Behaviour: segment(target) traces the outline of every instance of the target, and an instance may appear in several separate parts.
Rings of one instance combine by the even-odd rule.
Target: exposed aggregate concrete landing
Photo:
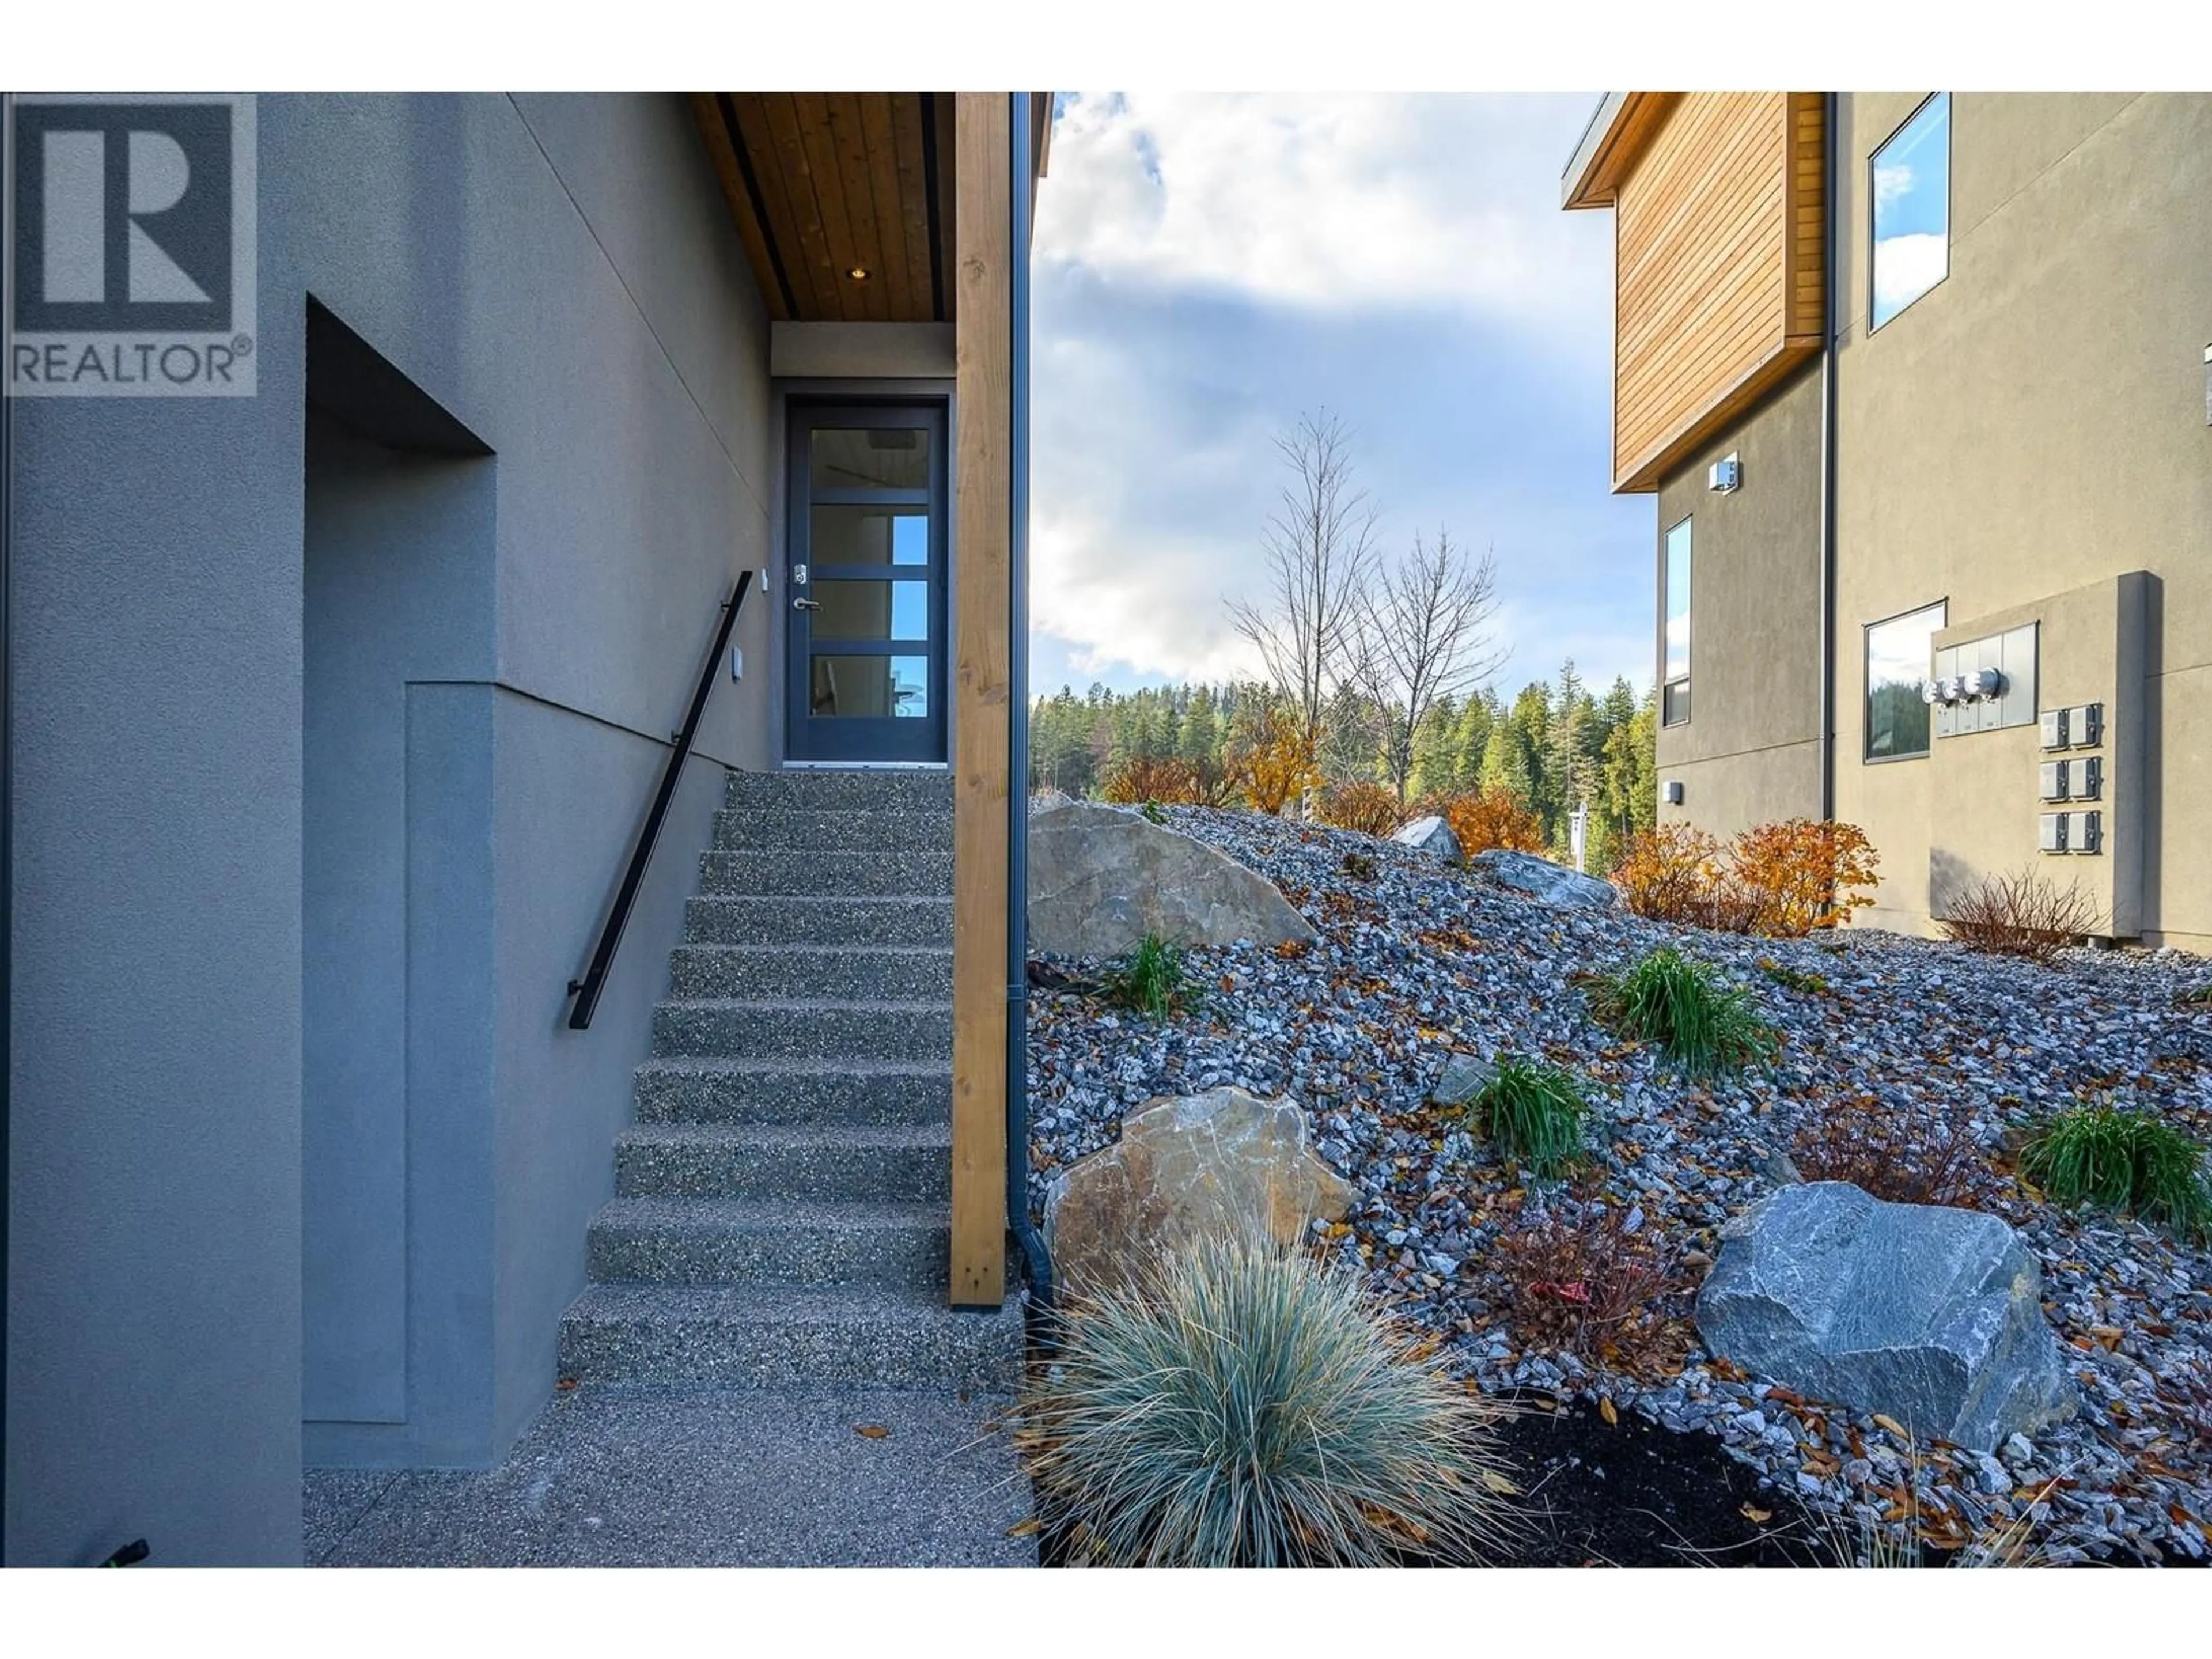
[[[855,1389],[649,1389],[586,1384],[551,1401],[501,1468],[486,1472],[310,1470],[304,1498],[308,1562],[319,1565],[768,1566],[869,1565],[1034,1566],[1036,1538],[1006,1534],[1030,1514],[1030,1493],[1011,1444],[1005,1397]]]

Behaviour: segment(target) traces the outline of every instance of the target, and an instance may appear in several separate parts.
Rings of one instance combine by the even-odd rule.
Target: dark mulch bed
[[[1830,1522],[1808,1516],[1794,1498],[1765,1484],[1758,1473],[1728,1455],[1712,1435],[1671,1431],[1636,1413],[1623,1412],[1612,1425],[1587,1404],[1549,1410],[1550,1396],[1522,1397],[1521,1413],[1500,1426],[1498,1443],[1522,1492],[1527,1529],[1499,1566],[1773,1566],[1836,1565]]]

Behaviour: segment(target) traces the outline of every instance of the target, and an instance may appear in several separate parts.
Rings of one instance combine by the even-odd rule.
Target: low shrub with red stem
[[[1509,1316],[1523,1343],[1547,1346],[1633,1371],[1660,1370],[1679,1357],[1680,1340],[1664,1315],[1663,1300],[1685,1288],[1668,1243],[1632,1210],[1604,1202],[1565,1200],[1542,1210],[1527,1209],[1498,1241]]]
[[[1790,1159],[1805,1180],[1847,1182],[1887,1202],[1976,1209],[1994,1184],[1993,1174],[1968,1131],[1931,1103],[1897,1105],[1862,1096],[1820,1103],[1801,1126],[1791,1143]]]

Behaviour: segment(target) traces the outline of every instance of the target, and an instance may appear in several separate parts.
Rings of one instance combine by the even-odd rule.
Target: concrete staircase
[[[780,1387],[817,1382],[1007,1390],[1017,1382],[1024,1346],[1019,1301],[982,1313],[949,1309],[951,795],[944,773],[732,773],[653,1031],[653,1058],[637,1071],[635,1123],[616,1144],[616,1195],[591,1224],[588,1288],[563,1317],[561,1375],[582,1381]]]

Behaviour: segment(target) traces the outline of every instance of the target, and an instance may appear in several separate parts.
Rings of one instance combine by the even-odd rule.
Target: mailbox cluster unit
[[[2039,848],[2045,854],[2097,854],[2102,851],[2105,828],[2102,808],[2076,805],[2103,800],[2106,784],[2106,760],[2101,754],[2065,753],[2063,758],[2045,758],[2039,763],[2039,799],[2046,808],[2063,804],[2063,810],[2045,810],[2039,817]],[[2105,736],[2102,703],[2094,702],[2045,711],[2040,714],[2040,747],[2045,755],[2100,749]]]

